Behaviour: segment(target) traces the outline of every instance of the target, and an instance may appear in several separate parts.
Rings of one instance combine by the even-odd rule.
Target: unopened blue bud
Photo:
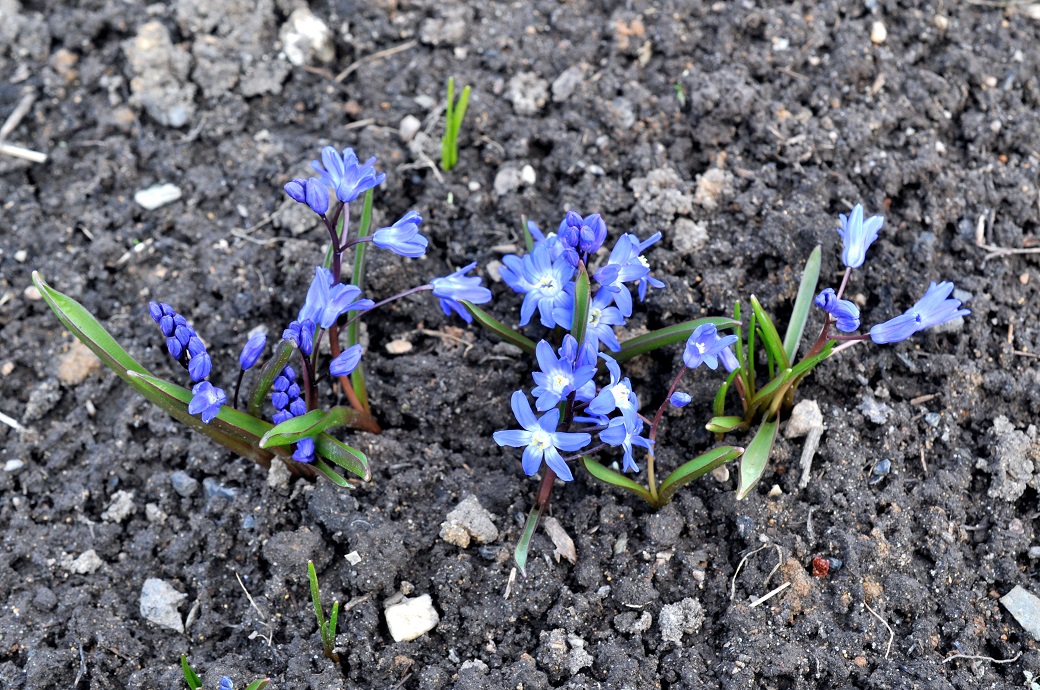
[[[692,398],[689,394],[677,391],[670,396],[669,401],[672,406],[678,408],[683,408],[691,402]]]
[[[256,364],[266,345],[266,334],[263,332],[257,332],[250,337],[240,354],[239,361],[243,371],[250,369]]]

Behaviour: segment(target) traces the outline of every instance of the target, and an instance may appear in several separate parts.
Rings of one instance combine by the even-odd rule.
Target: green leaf
[[[658,492],[658,507],[667,504],[677,490],[686,484],[737,458],[745,451],[741,447],[721,446],[705,453],[682,465],[671,473],[662,483]]]
[[[728,328],[739,326],[739,322],[725,317],[706,317],[669,326],[628,340],[621,344],[620,352],[612,353],[613,358],[620,363],[642,354],[673,344],[686,341],[698,326],[709,323],[715,324],[719,329]]]
[[[526,566],[530,545],[534,535],[540,518],[541,512],[540,508],[534,507],[529,514],[522,533],[514,552],[514,560],[522,575],[526,576]]]
[[[247,686],[246,690],[263,690],[267,687],[270,682],[269,678],[254,681]]]
[[[352,283],[363,291],[364,287],[366,268],[366,253],[369,242],[361,242],[355,246],[354,266],[352,276]],[[367,395],[367,388],[364,371],[364,362],[361,362],[350,376],[351,384],[359,401],[366,412],[372,413]],[[365,194],[361,218],[358,229],[358,238],[367,236],[371,225],[373,198],[373,190],[369,189]],[[347,329],[348,348],[358,343],[360,320],[351,322]],[[347,314],[348,319],[352,318],[358,312],[352,311]]]
[[[329,637],[334,647],[339,612],[340,608],[340,604],[337,600],[333,605],[327,627]]]
[[[535,345],[533,341],[505,325],[475,305],[464,300],[460,302],[470,313],[479,324],[496,335],[502,340],[510,343],[520,348],[527,354],[533,356],[535,352]]]
[[[588,318],[590,306],[590,280],[585,265],[580,263],[578,275],[575,281],[574,304],[571,333],[579,345],[583,344],[588,323]]]
[[[289,362],[297,348],[291,341],[281,340],[275,348],[273,356],[262,368],[259,376],[250,393],[247,409],[250,416],[257,417],[261,416],[264,402],[275,380]]]
[[[289,445],[296,442],[305,437],[313,437],[322,432],[331,429],[345,427],[353,427],[359,416],[358,410],[343,406],[337,406],[327,411],[317,409],[312,410],[301,416],[292,418],[281,423],[269,430],[259,441],[259,447],[265,448]]]
[[[320,458],[315,458],[310,464],[315,470],[323,475],[328,479],[341,488],[352,488],[348,482]]]
[[[190,690],[198,690],[203,687],[201,680],[191,667],[187,659],[186,655],[181,655],[181,667],[186,682]]]
[[[765,386],[758,391],[749,403],[748,410],[754,414],[760,406],[771,400],[782,388],[784,384],[792,380],[792,369],[786,369],[780,373]]]
[[[794,360],[803,334],[806,321],[814,298],[820,272],[822,252],[821,246],[817,245],[812,252],[804,268],[793,310],[784,338],[784,350],[790,363]]]
[[[763,345],[782,370],[791,367],[779,335],[773,323],[760,304],[756,297],[752,294],[751,302],[757,321],[758,330],[762,337]]]
[[[325,620],[322,608],[319,586],[315,568],[313,562],[309,560],[307,565],[311,596],[319,631],[324,639]]]
[[[792,369],[793,376],[797,378],[808,374],[809,372],[830,355],[837,342],[836,340],[830,340],[825,345],[820,352],[797,363]]]
[[[522,214],[521,217],[521,233],[524,239],[526,249],[529,254],[532,251],[534,246],[534,240],[528,228],[528,220],[527,216]]]
[[[715,416],[706,425],[706,429],[711,432],[725,434],[737,429],[745,425],[744,418],[739,416]]]
[[[713,402],[713,412],[716,417],[724,415],[725,398],[734,380],[742,372],[739,368],[729,374],[717,393]]]
[[[749,396],[753,399],[755,393],[756,381],[756,353],[755,349],[756,335],[756,315],[753,309],[749,319],[746,360],[749,389]]]
[[[446,123],[445,132],[442,138],[441,168],[445,171],[450,171],[454,166],[454,162],[452,159],[452,149],[453,139],[452,135],[454,123],[453,113],[454,109],[454,77],[450,76],[447,83],[447,92],[445,116]]]
[[[745,498],[758,482],[763,475],[776,438],[779,425],[779,419],[774,419],[770,421],[763,421],[751,442],[744,452],[740,465],[740,477],[737,495],[738,500]]]
[[[588,457],[583,456],[581,461],[585,469],[597,479],[603,482],[634,494],[653,505],[654,501],[652,496],[648,490],[633,480],[604,466]]]
[[[327,434],[321,433],[315,439],[315,445],[317,454],[366,481],[371,481],[371,474],[368,460],[365,454],[347,445]]]

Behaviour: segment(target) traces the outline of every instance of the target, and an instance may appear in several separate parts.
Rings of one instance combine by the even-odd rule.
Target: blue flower
[[[322,181],[334,190],[337,197],[342,203],[349,203],[357,199],[361,194],[381,184],[386,178],[385,172],[377,174],[374,168],[375,157],[370,158],[364,165],[360,165],[358,158],[352,148],[344,149],[342,155],[330,146],[322,148],[321,161],[312,161],[311,166],[319,175]]]
[[[524,278],[532,287],[526,294],[522,304],[520,326],[526,326],[537,308],[541,323],[549,329],[557,325],[553,313],[556,308],[565,306],[570,298],[566,289],[574,274],[574,268],[562,254],[553,261],[550,257],[550,249],[545,243],[539,243],[530,253],[523,257],[523,270]]]
[[[625,320],[618,308],[612,305],[613,295],[608,291],[600,289],[590,301],[585,336],[585,342],[589,344],[598,352],[600,341],[611,351],[616,352],[620,350],[620,344],[614,331],[614,326],[620,326],[625,324]],[[574,306],[573,289],[567,288],[570,299],[565,306],[554,309],[554,318],[559,325],[569,330],[573,330],[573,314]]]
[[[309,463],[313,462],[315,453],[315,444],[313,438],[305,437],[296,442],[296,449],[292,455],[292,459],[298,462],[305,463]]]
[[[573,254],[572,265],[576,265],[578,256],[572,249],[576,249],[586,255],[596,252],[602,245],[607,235],[607,228],[600,214],[592,214],[583,218],[580,214],[570,210],[558,227],[557,236],[561,243],[572,250],[569,254]]]
[[[536,400],[536,409],[542,412],[554,407],[571,393],[592,380],[596,370],[594,363],[576,365],[572,352],[577,351],[577,341],[569,334],[564,337],[565,342],[561,348],[559,358],[554,354],[552,346],[546,340],[541,340],[536,347],[536,356],[541,370],[533,373],[533,377],[537,386],[531,391]]]
[[[649,273],[649,267],[639,254],[640,243],[634,235],[626,233],[619,238],[610,254],[607,264],[594,273],[593,278],[601,285],[601,289],[609,292],[625,319],[632,315],[632,297],[624,283],[639,281]]]
[[[302,322],[309,320],[326,330],[343,314],[349,311],[364,311],[372,308],[374,304],[371,300],[358,299],[362,291],[357,286],[335,282],[331,271],[318,265],[307,293],[305,302],[298,315],[297,321]]]
[[[218,690],[233,690],[233,686],[232,682],[230,678],[226,676],[222,676],[220,680]]]
[[[970,314],[970,310],[962,309],[960,300],[949,297],[955,287],[951,282],[945,281],[938,284],[932,282],[925,294],[917,303],[903,314],[883,323],[873,326],[870,330],[870,337],[876,344],[885,344],[903,341],[917,332],[952,320],[957,317]]]
[[[727,347],[737,341],[737,335],[732,335],[719,338],[717,328],[714,324],[702,324],[693,331],[686,344],[683,355],[684,365],[693,370],[703,363],[713,370],[718,368],[718,358]]]
[[[850,215],[839,214],[840,226],[836,231],[841,237],[843,241],[842,261],[848,268],[859,268],[864,262],[867,249],[877,238],[884,221],[883,216],[872,216],[864,221],[864,211],[861,204],[857,204],[852,210]]]
[[[727,372],[730,373],[740,368],[740,363],[730,347],[726,347],[720,352],[718,356]]]
[[[481,278],[474,276],[467,277],[465,274],[474,269],[478,263],[473,262],[449,275],[432,279],[433,295],[438,298],[444,314],[449,316],[453,311],[468,323],[472,323],[472,317],[460,302],[464,300],[476,304],[483,304],[489,302],[492,298],[492,294],[489,289],[481,285]]]
[[[360,344],[356,344],[343,351],[330,362],[329,368],[330,374],[337,377],[350,375],[357,367],[362,357],[363,349]]]
[[[168,303],[149,302],[149,315],[159,326],[165,338],[169,354],[186,367],[193,382],[200,382],[211,373],[212,362],[204,344],[195,331],[186,321],[184,317],[176,312]]]
[[[498,431],[493,434],[495,442],[500,446],[525,447],[522,458],[522,465],[525,473],[530,477],[539,471],[543,460],[563,481],[573,481],[573,475],[559,451],[573,452],[581,449],[590,443],[592,437],[587,433],[570,433],[557,431],[560,415],[558,407],[550,410],[537,420],[523,391],[515,391],[511,399],[511,406],[514,414],[523,429]]]
[[[418,227],[422,219],[416,211],[410,211],[390,227],[380,228],[373,233],[372,240],[375,245],[381,248],[390,250],[399,255],[409,258],[417,258],[424,255],[429,241],[420,234]]]
[[[533,286],[524,278],[522,258],[516,255],[506,255],[502,257],[502,266],[499,270],[499,274],[503,281],[515,292],[521,294],[525,294],[531,290]]]
[[[623,464],[623,471],[639,472],[639,468],[633,457],[633,444],[648,449],[652,448],[653,442],[641,436],[643,426],[643,422],[637,418],[633,420],[619,417],[611,420],[606,429],[602,431],[599,435],[602,442],[615,447],[620,446],[624,449]]]
[[[224,391],[207,381],[201,381],[192,388],[192,398],[188,406],[188,412],[192,415],[199,415],[204,423],[208,423],[218,415],[221,406],[226,403],[226,395]]]
[[[297,178],[286,184],[283,189],[292,199],[300,203],[305,203],[316,213],[323,216],[327,213],[329,205],[329,191],[323,182],[316,178],[303,179]]]
[[[271,399],[276,412],[273,419],[276,425],[299,414],[290,406],[300,399],[301,390],[296,382],[296,371],[290,366],[286,366],[275,378],[272,384]],[[304,412],[306,411],[304,402]]]
[[[838,330],[845,332],[856,331],[860,325],[860,312],[857,306],[850,301],[838,299],[835,292],[832,288],[827,288],[814,298],[815,304],[829,314],[834,317]]]
[[[302,321],[293,321],[283,332],[281,339],[294,343],[299,349],[303,355],[309,357],[313,352],[315,328],[314,322],[309,319]]]
[[[588,406],[588,411],[596,415],[608,415],[616,409],[634,425],[634,420],[638,419],[639,404],[637,395],[633,391],[629,377],[622,378],[620,368],[615,360],[606,354],[601,354],[600,357],[605,360],[610,376],[610,381],[608,385],[604,386]]]
[[[243,371],[250,369],[256,364],[266,345],[266,333],[259,331],[251,335],[239,356],[240,365]]]
[[[669,401],[670,405],[676,408],[682,408],[689,404],[692,400],[692,397],[686,393],[677,391],[670,396]]]

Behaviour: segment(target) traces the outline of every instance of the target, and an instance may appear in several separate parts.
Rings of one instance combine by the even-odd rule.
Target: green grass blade
[[[790,363],[781,340],[775,326],[760,304],[756,297],[752,294],[751,299],[752,307],[756,316],[758,329],[763,341],[763,345],[781,369],[786,369],[790,367]]]
[[[744,448],[727,446],[722,446],[711,450],[685,463],[668,475],[661,485],[658,492],[658,507],[667,504],[678,489],[692,481],[737,458],[744,452]]]
[[[340,603],[336,600],[332,608],[327,628],[328,628],[329,637],[334,647],[339,612],[340,608]]]
[[[776,438],[779,425],[779,419],[774,419],[770,421],[763,421],[751,442],[744,452],[740,465],[740,477],[737,495],[738,500],[745,498],[759,481],[763,475]]]
[[[677,324],[654,331],[622,342],[620,352],[610,354],[619,363],[626,361],[634,357],[660,348],[687,340],[692,333],[698,326],[708,323],[715,324],[719,329],[737,327],[740,322],[726,317],[707,317]]]
[[[522,214],[521,217],[521,233],[524,239],[526,249],[529,254],[532,251],[534,246],[534,239],[529,230],[528,225],[528,220],[527,216]]]
[[[590,280],[586,269],[583,263],[579,266],[579,272],[575,282],[573,318],[572,317],[571,333],[579,345],[583,344],[588,322],[588,318],[590,306]]]
[[[749,410],[756,410],[762,405],[773,397],[777,392],[781,390],[784,384],[792,380],[793,376],[793,369],[787,369],[780,373],[765,386],[757,392],[748,405]]]
[[[186,655],[181,655],[181,667],[186,682],[190,690],[198,690],[203,687],[201,680],[193,670],[188,661]]]
[[[510,343],[520,348],[527,354],[533,356],[535,352],[536,345],[533,341],[503,324],[472,303],[464,300],[460,302],[470,313],[479,324],[496,335],[502,340]]]
[[[362,242],[355,246],[354,266],[352,274],[352,283],[360,289],[364,290],[366,266],[366,253],[369,242]],[[367,388],[364,371],[364,364],[362,361],[350,376],[351,384],[358,399],[366,412],[372,413],[367,395]],[[364,199],[362,213],[358,228],[358,237],[366,237],[369,233],[372,218],[373,190],[369,189],[366,193]],[[360,321],[354,321],[348,328],[347,332],[348,348],[358,343]],[[347,318],[352,318],[357,312],[352,311],[347,314]]]
[[[755,312],[752,310],[749,321],[747,340],[747,347],[746,360],[749,388],[748,386],[749,397],[753,399],[756,389],[756,337],[757,325]]]
[[[453,113],[453,118],[454,122],[452,136],[453,140],[452,145],[452,169],[458,164],[458,140],[459,136],[468,106],[471,90],[470,86],[466,85],[463,89],[458,102]]]
[[[739,368],[729,374],[717,393],[713,402],[713,413],[716,417],[724,415],[725,398],[734,380],[742,372]]]
[[[450,171],[454,166],[452,151],[454,139],[453,135],[454,121],[454,76],[448,78],[447,87],[447,94],[445,114],[445,131],[442,140],[441,168],[446,171]]]
[[[263,690],[267,687],[270,682],[269,678],[254,681],[247,686],[246,690]]]
[[[806,263],[800,283],[791,318],[788,324],[783,343],[785,352],[790,363],[794,361],[803,334],[809,311],[812,305],[815,294],[821,268],[822,247],[818,244],[811,253]]]
[[[259,447],[266,448],[288,445],[306,437],[313,437],[320,433],[331,429],[345,427],[354,428],[360,413],[352,408],[341,406],[337,406],[327,411],[316,409],[305,414],[285,421],[269,430],[259,441]]]
[[[530,545],[534,535],[540,518],[541,512],[540,508],[534,507],[529,514],[522,533],[514,552],[514,560],[522,575],[526,576],[526,566],[528,558]]]
[[[739,416],[715,416],[707,423],[705,428],[710,432],[724,434],[745,426],[744,418]]]
[[[247,409],[250,416],[257,417],[261,416],[264,402],[272,386],[274,381],[291,359],[296,349],[295,344],[282,339],[275,348],[273,357],[262,367],[259,377],[251,389]]]
[[[634,494],[651,504],[654,503],[652,496],[647,489],[631,479],[609,469],[588,457],[583,456],[581,461],[586,470],[594,477],[603,482]]]
[[[321,599],[318,581],[315,568],[313,562],[309,560],[307,565],[311,596],[318,626],[319,632],[323,633],[325,626],[325,618],[322,610]]]

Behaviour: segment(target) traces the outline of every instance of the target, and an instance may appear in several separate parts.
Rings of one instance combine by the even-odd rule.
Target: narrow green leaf
[[[706,429],[711,432],[724,434],[745,426],[744,418],[739,416],[714,416],[706,425]]]
[[[662,483],[658,492],[658,507],[667,504],[678,489],[692,481],[737,458],[745,451],[741,447],[721,446],[705,453],[682,465],[671,473]]]
[[[529,514],[522,533],[514,552],[514,560],[522,575],[526,576],[526,566],[530,545],[534,535],[540,518],[541,512],[539,508],[534,507]]]
[[[333,605],[327,627],[330,639],[334,647],[339,612],[340,608],[340,602],[336,601]]]
[[[458,136],[461,131],[468,105],[472,88],[468,85],[463,88],[453,114],[454,123],[454,135],[455,143],[454,148],[454,162],[457,163],[457,144]]]
[[[324,631],[325,625],[325,621],[321,603],[321,599],[318,581],[315,568],[313,562],[309,560],[307,565],[309,581],[313,607],[315,611],[319,632]]]
[[[758,391],[749,403],[748,409],[755,411],[762,405],[771,399],[784,385],[792,379],[792,369],[787,369],[780,373],[765,386]]]
[[[575,281],[574,304],[571,333],[579,345],[583,344],[587,327],[590,304],[590,280],[585,266],[582,262],[579,266],[579,271]]]
[[[364,290],[366,267],[366,253],[369,242],[361,242],[355,246],[354,266],[352,276],[352,283],[359,288]],[[362,361],[350,376],[351,384],[358,399],[366,412],[371,413],[371,409],[367,395],[367,388],[364,371],[364,363]],[[371,226],[373,198],[373,190],[369,189],[366,193],[364,199],[361,219],[358,228],[358,238],[367,237]],[[360,320],[349,324],[347,331],[348,348],[358,343]],[[353,311],[347,313],[348,319],[353,317],[357,312]]]
[[[181,655],[181,667],[186,682],[190,690],[198,690],[203,687],[201,680],[193,670],[188,661],[186,655]]]
[[[589,457],[583,456],[581,460],[585,469],[597,479],[601,481],[634,494],[651,504],[654,503],[652,496],[647,489],[631,479],[604,466]]]
[[[310,464],[315,470],[323,475],[333,483],[342,488],[352,488],[349,483],[332,468],[320,458],[315,458]]]
[[[527,354],[533,356],[535,352],[535,345],[533,341],[505,325],[472,303],[464,300],[460,302],[470,313],[479,324],[496,335],[503,340],[519,347]]]
[[[620,363],[642,354],[673,344],[686,341],[698,326],[708,323],[715,324],[719,329],[736,327],[740,322],[726,317],[706,317],[669,326],[628,340],[622,343],[620,351],[612,354],[615,360]]]
[[[367,456],[363,453],[347,445],[327,434],[321,433],[315,439],[316,452],[324,458],[368,482],[371,480],[371,473]]]
[[[817,245],[811,253],[804,268],[793,310],[784,338],[784,349],[789,362],[794,361],[804,330],[805,325],[815,294],[821,267],[822,255],[821,245]]]
[[[749,386],[749,397],[753,398],[756,391],[756,350],[755,346],[756,340],[756,315],[753,309],[749,319],[746,361]]]
[[[259,446],[265,448],[288,445],[296,442],[305,437],[313,437],[322,432],[337,428],[348,427],[353,428],[359,416],[358,410],[343,406],[336,406],[327,411],[317,409],[312,410],[301,416],[292,418],[281,423],[271,429],[260,439]]]
[[[836,339],[827,342],[821,351],[815,355],[802,360],[792,367],[792,373],[794,377],[799,377],[807,374],[816,366],[829,356],[837,343]]]
[[[756,297],[752,294],[751,299],[752,308],[756,314],[759,333],[762,335],[763,345],[772,356],[779,367],[785,370],[791,366],[775,326],[760,304]]]
[[[452,150],[454,119],[453,115],[454,107],[454,77],[450,76],[447,83],[447,94],[445,114],[445,131],[442,140],[441,166],[443,170],[448,171],[454,167],[454,163],[452,159]]]
[[[742,372],[739,368],[729,374],[719,389],[713,402],[713,413],[716,417],[724,415],[725,399],[728,391],[736,377]]]
[[[534,239],[530,232],[528,225],[529,220],[526,215],[522,214],[521,217],[521,233],[524,239],[526,249],[528,253],[532,251],[534,246]]]
[[[745,498],[758,482],[763,475],[776,438],[779,425],[779,419],[774,419],[770,421],[763,421],[751,442],[744,452],[740,465],[740,477],[737,495],[738,500]]]
[[[263,409],[263,404],[273,385],[274,381],[289,362],[297,348],[291,341],[281,340],[275,348],[272,358],[265,363],[261,370],[258,378],[251,389],[247,408],[249,416],[260,417]]]
[[[263,690],[267,687],[270,682],[269,678],[254,681],[247,686],[246,690]]]

